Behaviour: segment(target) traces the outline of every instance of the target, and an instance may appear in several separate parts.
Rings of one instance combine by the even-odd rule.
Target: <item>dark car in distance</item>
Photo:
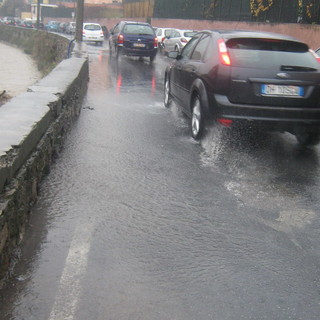
[[[167,108],[173,99],[190,118],[191,132],[194,139],[201,139],[206,127],[217,123],[229,127],[239,125],[271,131],[289,132],[295,135],[299,143],[303,145],[316,145],[320,139],[320,75],[319,64],[314,55],[309,49],[307,45],[294,38],[282,35],[262,32],[238,31],[203,31],[196,34],[184,48],[181,54],[171,51],[168,56],[176,60],[165,70],[164,103]]]
[[[133,56],[142,57],[149,57],[151,62],[153,61],[157,53],[157,46],[158,42],[154,30],[150,24],[141,22],[121,21],[110,30],[109,43],[110,55],[115,54],[117,58],[121,55]]]

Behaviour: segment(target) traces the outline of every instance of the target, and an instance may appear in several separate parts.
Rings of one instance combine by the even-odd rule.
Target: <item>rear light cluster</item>
[[[123,44],[124,42],[124,37],[121,33],[118,37],[118,44]]]
[[[154,39],[154,48],[157,48],[158,46],[158,40],[156,36]]]
[[[189,41],[187,39],[183,38],[181,38],[181,42],[183,43],[187,43]]]
[[[231,66],[231,61],[229,53],[227,49],[227,47],[223,39],[219,39],[218,42],[218,48],[220,57],[220,61],[223,65],[230,66]]]

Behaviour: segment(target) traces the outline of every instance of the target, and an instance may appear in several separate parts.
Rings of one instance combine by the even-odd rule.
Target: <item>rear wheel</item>
[[[297,140],[301,146],[312,146],[318,144],[320,141],[320,133],[318,132],[306,132],[302,133],[297,133],[296,136]]]
[[[150,62],[153,62],[155,58],[155,56],[150,56]]]
[[[166,108],[169,108],[171,104],[172,100],[171,94],[170,91],[170,85],[169,81],[168,76],[165,78],[164,91],[164,104]]]
[[[203,112],[200,98],[198,94],[196,94],[193,100],[192,105],[191,129],[192,136],[195,140],[199,140],[203,137],[204,131],[204,125]]]
[[[120,58],[121,54],[122,56],[122,51],[120,47],[117,47],[116,52],[116,58]]]

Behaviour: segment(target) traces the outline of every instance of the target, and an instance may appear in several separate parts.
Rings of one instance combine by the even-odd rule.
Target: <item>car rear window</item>
[[[153,29],[150,27],[145,25],[131,24],[126,24],[123,29],[123,33],[127,34],[142,35],[153,35],[154,33]]]
[[[319,64],[309,51],[309,49],[307,45],[303,43],[293,41],[273,39],[236,38],[232,39],[229,39],[226,43],[231,59],[233,66],[253,68],[268,68],[276,66],[285,67],[293,66],[298,67],[302,70],[305,68],[318,69]]]
[[[184,32],[184,36],[187,37],[192,37],[198,32]]]
[[[101,29],[100,25],[92,24],[88,25],[85,25],[84,28],[86,30],[93,30],[91,31],[97,30],[101,30]]]

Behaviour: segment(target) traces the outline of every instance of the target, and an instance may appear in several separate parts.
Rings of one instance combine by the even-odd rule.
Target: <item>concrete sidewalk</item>
[[[21,93],[26,91],[28,87],[37,82],[37,80],[41,79],[41,75],[37,68],[36,64],[30,56],[26,54],[21,50],[12,46],[6,44],[0,41],[0,94],[5,90],[6,92],[4,96],[0,97],[0,105],[4,103],[7,100]]]

